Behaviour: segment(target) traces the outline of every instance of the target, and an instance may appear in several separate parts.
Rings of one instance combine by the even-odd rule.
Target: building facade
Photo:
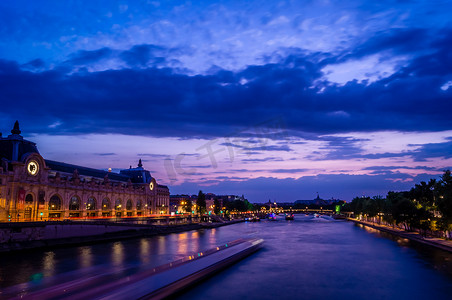
[[[17,221],[37,221],[88,218],[113,218],[149,216],[156,214],[167,214],[169,210],[169,188],[158,184],[148,171],[144,169],[140,160],[137,167],[121,170],[119,174],[45,159],[39,153],[35,143],[25,140],[21,135],[17,120],[10,135],[3,137],[0,132],[0,222]]]
[[[194,214],[195,212],[195,208],[197,196],[181,195],[171,195],[170,198],[170,209],[171,213],[178,214]],[[190,207],[190,209],[187,208]]]

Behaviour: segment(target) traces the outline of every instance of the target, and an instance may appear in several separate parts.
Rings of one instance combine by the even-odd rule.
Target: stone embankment
[[[424,237],[417,232],[411,232],[395,227],[388,226],[359,220],[351,218],[347,218],[347,220],[359,224],[366,226],[385,232],[398,236],[423,244],[438,248],[452,253],[452,241],[439,238],[435,237]]]
[[[243,220],[235,220],[222,223],[194,223],[157,225],[129,223],[125,222],[95,221],[88,222],[80,221],[29,222],[25,223],[0,223],[0,252],[4,252],[33,249],[36,248],[45,248],[104,242],[126,239],[168,234],[200,229],[207,228],[214,228],[239,222]]]

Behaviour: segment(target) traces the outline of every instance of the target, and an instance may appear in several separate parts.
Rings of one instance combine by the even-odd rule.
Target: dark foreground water
[[[276,221],[264,221],[256,223],[244,223],[208,230],[193,231],[165,236],[78,247],[66,248],[49,251],[33,251],[16,254],[0,254],[0,289],[31,280],[38,281],[42,278],[82,268],[92,268],[133,265],[159,265],[182,257],[242,237],[259,237],[266,241],[263,249],[179,296],[179,299],[362,299],[452,299],[452,255],[445,252],[343,221],[335,221],[328,217],[317,218],[297,214],[294,221],[286,221],[281,217]]]

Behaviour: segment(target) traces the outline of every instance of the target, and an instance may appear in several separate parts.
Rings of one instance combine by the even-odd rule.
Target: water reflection
[[[398,237],[397,236],[396,241],[399,245],[399,246],[404,247],[409,247],[411,242],[410,241],[410,240],[406,238],[402,238]]]
[[[165,236],[159,236],[158,238],[157,236],[158,253],[159,254],[164,255],[166,252],[166,240]]]
[[[188,234],[186,233],[182,233],[177,236],[177,250],[178,254],[185,255],[188,253],[188,247],[187,242]]]
[[[93,265],[93,259],[92,248],[90,247],[81,247],[79,250],[79,263],[81,268],[85,268],[90,267]]]
[[[55,274],[55,253],[52,251],[48,251],[50,252],[46,252],[43,259],[43,273],[45,277],[51,276]]]
[[[371,227],[366,226],[361,224],[356,224],[361,228],[362,228],[368,232],[373,233],[380,233],[380,231]]]
[[[216,236],[217,236],[216,232],[218,231],[214,228],[209,231],[208,230],[209,242],[212,245],[216,245],[217,243]]]
[[[278,298],[333,299],[371,299],[420,298],[427,295],[429,290],[435,290],[431,296],[443,296],[442,289],[451,288],[452,277],[444,278],[444,272],[452,276],[452,254],[415,244],[405,239],[378,232],[346,222],[321,220],[297,215],[294,221],[286,222],[283,218],[274,222],[264,221],[254,223],[242,223],[210,230],[191,231],[163,236],[124,240],[120,242],[99,244],[82,247],[70,247],[49,251],[37,250],[29,253],[3,254],[0,258],[0,290],[4,287],[27,281],[34,273],[37,280],[42,275],[49,276],[83,268],[102,265],[107,267],[146,264],[157,266],[201,250],[206,250],[235,239],[243,237],[261,237],[265,239],[265,248],[261,251],[215,276],[215,279],[201,285],[195,292],[184,295],[182,299],[241,299],[246,298],[273,299],[277,290]]]
[[[124,262],[124,247],[122,243],[123,242],[115,242],[112,247],[111,257],[112,259],[112,264],[115,266],[122,266]]]
[[[192,252],[196,252],[200,247],[200,231],[194,231],[191,233],[190,246],[189,251]]]
[[[140,242],[140,259],[141,263],[146,264],[148,264],[150,261],[150,241],[147,239],[141,239]]]

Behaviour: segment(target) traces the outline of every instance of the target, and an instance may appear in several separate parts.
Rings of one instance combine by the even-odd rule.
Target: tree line
[[[343,204],[342,211],[353,213],[355,217],[361,218],[367,221],[382,223],[394,226],[400,226],[409,231],[417,231],[424,235],[429,234],[451,238],[452,224],[452,178],[450,170],[446,170],[439,180],[432,179],[427,182],[422,181],[408,191],[396,192],[388,192],[386,199],[380,196],[370,197],[356,197],[349,203]]]
[[[241,200],[229,200],[223,199],[222,204],[216,197],[213,204],[214,206],[213,210],[215,214],[228,214],[234,211],[239,212],[252,211],[256,209],[254,205],[250,203],[247,199]],[[196,209],[198,213],[202,215],[206,213],[207,210],[206,205],[206,194],[200,190],[196,199]],[[192,205],[191,201],[186,201],[184,208],[188,212],[192,211]]]

